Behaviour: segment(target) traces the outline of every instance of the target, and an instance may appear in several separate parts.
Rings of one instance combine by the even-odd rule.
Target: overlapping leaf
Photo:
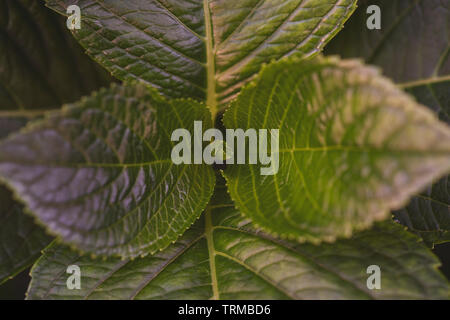
[[[406,226],[412,231],[420,235],[431,248],[436,244],[450,241],[450,183],[449,176],[446,176],[433,185],[427,188],[427,190],[421,194],[414,196],[410,203],[404,208],[393,213],[395,217],[400,223]]]
[[[45,7],[43,1],[23,0],[5,0],[0,3],[0,117],[8,111],[27,110],[35,111],[44,109],[59,108],[63,103],[75,101],[81,96],[109,83],[110,79],[105,71],[99,69],[97,65],[86,56],[80,46],[72,39],[65,25],[65,21]]]
[[[337,54],[347,58],[360,57],[364,58],[367,63],[382,66],[384,74],[398,83],[429,80],[430,83],[447,78],[450,70],[449,54],[449,41],[448,34],[450,27],[448,23],[450,16],[450,2],[446,0],[413,0],[409,1],[373,0],[359,0],[358,9],[339,34],[326,48],[326,53]],[[381,30],[369,30],[366,25],[366,21],[369,16],[366,12],[368,5],[378,5],[381,10]]]
[[[100,254],[116,254],[124,256],[135,256],[154,252],[165,247],[186,230],[198,217],[208,202],[214,187],[214,177],[212,168],[202,165],[174,165],[170,157],[172,145],[170,133],[177,128],[192,129],[194,120],[202,120],[206,128],[211,122],[209,113],[204,105],[188,100],[167,101],[143,85],[121,87],[115,85],[110,89],[104,89],[77,103],[47,116],[45,120],[33,124],[0,144],[0,174],[25,202],[30,210],[54,233],[80,249]]]
[[[0,3],[0,63],[1,67],[0,78],[0,139],[25,125],[28,119],[41,116],[46,110],[60,108],[63,103],[72,102],[103,86],[107,86],[113,79],[84,53],[81,47],[70,35],[66,27],[65,21],[57,14],[50,11],[45,5],[43,1],[23,0],[5,0]]]
[[[24,126],[29,119],[41,115],[43,110],[59,108],[63,102],[73,101],[93,90],[109,83],[112,79],[88,57],[83,52],[78,43],[73,39],[65,28],[65,20],[46,8],[42,1],[24,0],[5,0],[0,3],[0,140]],[[33,219],[23,212],[23,206],[13,199],[11,192],[5,186],[0,186],[0,235],[1,239],[0,258],[0,283],[32,264],[37,258],[40,252],[50,241],[50,237],[46,235],[42,228],[35,225]]]
[[[151,84],[169,97],[194,97],[200,99],[210,99],[208,105],[213,106],[216,96],[221,103],[232,98],[243,84],[258,71],[262,63],[298,52],[305,55],[317,53],[339,29],[355,8],[356,0],[290,0],[286,1],[270,0],[147,0],[129,1],[79,0],[47,0],[47,6],[65,15],[67,6],[74,4],[80,6],[83,18],[81,29],[75,32],[75,36],[93,57],[120,79],[141,79]]]
[[[367,227],[377,220],[388,218],[391,209],[399,209],[408,201],[410,196],[450,170],[450,129],[445,123],[438,121],[434,114],[395,87],[390,81],[380,76],[377,70],[363,65],[356,60],[342,61],[332,58],[303,61],[291,59],[267,66],[256,80],[245,89],[223,117],[226,128],[256,128],[279,129],[279,172],[271,176],[260,175],[260,165],[236,165],[227,167],[225,174],[232,197],[242,212],[264,229],[286,237],[312,241],[331,240],[338,236],[351,234],[352,229]]]
[[[60,108],[63,103],[72,102],[111,82],[112,78],[86,55],[78,43],[69,34],[64,19],[47,9],[42,1],[24,0],[5,0],[0,3],[0,63],[1,67],[0,78],[0,138],[4,137],[11,132],[16,131],[26,123],[28,119],[42,115],[44,110]]]
[[[34,223],[33,219],[29,216],[24,214],[22,206],[13,199],[10,191],[0,185],[0,243],[2,244],[0,248],[0,284],[18,273],[25,268],[29,266],[39,257],[41,250],[51,242],[51,238],[45,234],[43,230]]]
[[[255,229],[233,206],[223,185],[219,185],[213,201],[208,208],[206,215],[189,230],[174,244],[163,251],[152,256],[123,261],[118,259],[95,260],[87,256],[81,256],[66,247],[55,244],[46,249],[44,254],[32,270],[32,280],[28,293],[28,299],[250,299],[314,299],[443,299],[448,297],[448,285],[444,277],[437,271],[438,261],[416,238],[401,227],[390,222],[376,225],[373,229],[359,233],[349,240],[339,240],[334,245],[326,244],[316,246],[309,244],[298,244],[277,240]],[[379,265],[382,273],[381,290],[369,290],[366,283],[369,276],[366,272],[368,265]],[[67,266],[77,264],[81,270],[81,290],[67,290],[66,282],[70,275],[66,273]]]
[[[448,298],[448,283],[436,269],[438,261],[416,238],[392,222],[378,223],[370,230],[354,234],[353,238],[319,246],[279,240],[255,228],[234,206],[221,182],[203,218],[191,227],[210,198],[215,179],[211,168],[202,165],[174,166],[170,159],[170,133],[177,128],[192,130],[193,120],[202,120],[210,126],[210,115],[202,104],[188,100],[168,101],[142,85],[106,89],[34,124],[0,145],[0,172],[42,222],[65,241],[81,249],[101,254],[117,254],[127,259],[110,258],[98,260],[55,242],[47,250],[32,270],[33,278],[28,295],[29,299],[194,299],[294,299],[317,298],[399,299]],[[280,174],[260,177],[258,166],[232,166],[225,171],[233,198],[245,215],[272,232],[302,239],[331,239],[386,217],[390,209],[402,206],[411,194],[450,169],[450,133],[447,127],[371,69],[353,61],[292,59],[266,68],[258,81],[247,87],[224,120],[229,128],[280,128]],[[80,5],[83,15],[83,29],[74,33],[91,55],[121,79],[139,79],[151,84],[167,96],[205,98],[210,106],[231,100],[243,85],[257,73],[262,63],[298,52],[302,56],[314,55],[336,33],[354,8],[354,0],[337,0],[153,1],[47,0],[48,6],[64,14],[68,4]],[[382,271],[382,290],[370,291],[366,285],[368,265],[379,265]],[[82,273],[82,290],[68,290],[66,268],[73,264],[80,265]]]
[[[370,63],[380,66],[385,74],[399,82],[400,86],[415,96],[417,100],[437,113],[440,119],[450,125],[450,40],[449,36],[450,30],[450,1],[446,0],[413,1],[363,0],[359,2],[359,8],[348,22],[345,29],[328,45],[325,52],[339,54],[345,57],[361,57]],[[403,209],[394,213],[397,219],[406,225],[412,230],[422,235],[425,241],[429,244],[437,243],[450,240],[450,185],[447,176],[421,194],[413,198],[410,204]],[[382,22],[380,30],[368,30],[365,26],[367,17],[366,10],[368,6],[374,4],[380,6]]]

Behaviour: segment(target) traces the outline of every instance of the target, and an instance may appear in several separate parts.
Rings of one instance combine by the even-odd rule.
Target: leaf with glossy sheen
[[[0,188],[0,284],[18,273],[32,264],[39,257],[41,250],[47,246],[52,238],[45,234],[42,228],[37,226],[34,222],[32,217],[23,213],[23,206],[14,200],[10,191],[1,185]]]
[[[341,61],[336,58],[307,60],[289,59],[265,67],[256,80],[246,87],[224,115],[224,123],[227,128],[254,128],[279,129],[279,171],[276,175],[266,176],[260,174],[260,165],[240,165],[228,166],[225,173],[232,198],[243,213],[264,229],[285,237],[311,241],[332,240],[337,236],[350,235],[353,229],[367,228],[376,220],[388,218],[391,209],[399,209],[409,200],[410,196],[450,170],[450,128],[436,118],[434,114],[397,88],[388,80],[379,75],[378,70],[364,65],[355,60]]]
[[[112,81],[111,77],[85,54],[79,44],[71,36],[66,27],[65,19],[47,9],[43,1],[29,0],[2,0],[0,6],[0,140],[24,126],[30,118],[42,115],[43,110],[59,108],[62,103],[72,101]],[[34,223],[34,219],[24,213],[22,204],[14,199],[11,192],[5,186],[0,186],[0,235],[1,239],[0,258],[0,283],[15,275],[33,263],[51,239],[43,230]]]
[[[179,127],[192,131],[194,120],[202,120],[205,127],[210,126],[210,114],[204,105],[190,100],[166,100],[144,85],[133,85],[102,90],[79,102],[64,108],[62,112],[51,113],[42,121],[33,123],[17,134],[0,144],[0,174],[25,202],[29,208],[49,230],[80,249],[98,254],[111,254],[125,256],[143,255],[162,249],[175,240],[197,219],[209,200],[215,181],[212,169],[205,165],[174,165],[170,157],[173,144],[170,140],[171,132]]]
[[[26,268],[33,264],[40,255],[41,251],[51,242],[51,237],[46,234],[43,228],[37,226],[33,220],[33,218],[25,213],[23,205],[14,198],[12,192],[7,188],[0,184],[0,241],[1,245],[0,250],[0,284],[12,278]],[[15,117],[0,117],[0,140],[5,138],[10,134],[25,126],[28,121],[26,117]]]
[[[213,104],[216,92],[220,103],[233,98],[243,84],[259,71],[261,64],[297,52],[307,56],[317,53],[339,30],[355,8],[356,0],[195,0],[140,0],[134,1],[74,0],[46,0],[49,7],[65,15],[67,6],[74,4],[80,6],[82,14],[82,27],[74,33],[87,52],[121,80],[139,79],[151,84],[167,96],[206,99],[206,92],[209,91],[209,105]]]
[[[450,125],[450,39],[448,35],[450,31],[450,1],[432,0],[423,1],[361,0],[357,10],[348,22],[345,28],[324,50],[328,53],[340,54],[345,57],[361,57],[373,64],[380,66],[385,74],[399,82],[401,87],[416,97],[418,101],[436,112],[440,119]],[[421,194],[413,197],[411,203],[402,210],[394,212],[395,217],[412,230],[420,234],[429,245],[450,240],[450,189],[449,176],[447,176]],[[365,26],[367,17],[366,10],[368,6],[373,4],[378,5],[382,13],[382,30],[368,30]]]
[[[353,239],[340,240],[333,244],[314,245],[293,243],[277,240],[255,229],[233,206],[227,195],[225,186],[218,186],[213,201],[207,210],[207,214],[190,229],[175,244],[152,256],[123,261],[119,259],[95,260],[87,256],[81,256],[66,247],[55,244],[47,248],[32,270],[32,280],[28,293],[28,299],[245,299],[253,300],[258,299],[444,299],[448,297],[448,283],[437,269],[439,262],[423,245],[418,242],[418,238],[392,222],[377,224],[373,229],[356,234]],[[366,283],[368,276],[366,270],[369,265],[378,265],[382,271],[381,290],[368,290]],[[70,275],[66,273],[67,265],[77,264],[81,269],[81,290],[67,290],[66,282]]]

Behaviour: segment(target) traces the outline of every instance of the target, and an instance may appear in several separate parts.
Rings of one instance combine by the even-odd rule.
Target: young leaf
[[[0,174],[26,203],[28,207],[52,232],[80,249],[98,254],[110,254],[135,257],[162,249],[175,240],[197,219],[209,200],[215,181],[212,168],[205,165],[175,165],[171,160],[171,132],[178,128],[192,129],[194,120],[202,120],[205,126],[210,126],[211,117],[205,105],[189,100],[178,100],[168,101],[143,85],[136,85],[120,87],[114,85],[57,112],[49,114],[45,120],[33,123],[17,134],[0,144]]]
[[[152,256],[123,261],[119,259],[96,260],[86,256],[82,256],[61,245],[51,245],[32,269],[32,279],[28,292],[28,299],[248,299],[432,299],[444,299],[448,297],[448,284],[444,277],[437,271],[438,261],[425,247],[418,242],[418,238],[392,222],[377,224],[373,229],[356,234],[352,240],[340,240],[333,244],[312,245],[287,242],[275,239],[254,228],[234,207],[226,194],[224,186],[218,186],[214,201],[209,206],[205,216],[190,229],[174,244]],[[81,273],[81,290],[68,290],[66,284],[69,275],[65,272],[69,265],[79,265]],[[367,286],[367,268],[371,265],[378,265],[381,270],[381,290],[369,290]]]
[[[12,277],[32,264],[39,257],[41,250],[47,246],[51,242],[51,237],[47,236],[42,228],[38,227],[30,216],[24,214],[22,205],[13,200],[11,192],[0,184],[0,243],[2,244],[0,248],[0,284]]]
[[[328,59],[320,58],[308,61],[289,59],[267,66],[252,84],[248,85],[224,115],[224,123],[227,128],[258,128],[279,129],[279,172],[271,176],[260,175],[260,165],[240,165],[228,166],[225,173],[232,198],[243,213],[267,231],[291,238],[314,241],[332,240],[341,235],[349,236],[353,229],[368,227],[373,221],[388,218],[391,209],[399,209],[408,201],[410,196],[450,170],[450,129],[429,111],[393,85],[390,81],[379,75],[378,70],[363,65],[355,60],[343,61],[333,58]]]
[[[339,54],[345,57],[362,57],[368,62],[380,66],[385,74],[398,82],[401,87],[413,95],[421,103],[436,112],[440,119],[450,125],[450,44],[448,35],[450,31],[450,2],[437,0],[417,1],[361,0],[359,4],[359,8],[347,23],[346,28],[325,48],[327,53]],[[421,194],[413,197],[411,203],[404,209],[393,213],[398,220],[409,227],[413,231],[421,235],[430,246],[436,243],[450,240],[450,186],[448,175]],[[380,30],[368,30],[365,26],[367,17],[366,10],[369,5],[378,5],[381,10],[382,26]]]
[[[47,6],[64,15],[68,6],[74,4],[79,5],[83,14],[81,30],[75,30],[74,35],[86,49],[88,53],[121,80],[138,79],[146,81],[169,97],[192,97],[205,100],[208,92],[208,105],[213,108],[216,98],[222,103],[234,97],[242,85],[258,72],[262,63],[298,52],[306,56],[317,53],[339,30],[355,8],[356,0],[196,0],[192,1],[180,0],[171,1],[160,0],[115,1],[93,0],[47,0]]]

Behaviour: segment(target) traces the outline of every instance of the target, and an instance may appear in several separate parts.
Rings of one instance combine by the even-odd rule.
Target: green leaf
[[[192,131],[194,120],[202,120],[205,126],[211,126],[210,114],[204,105],[190,100],[178,100],[168,101],[143,85],[132,85],[121,87],[114,85],[63,109],[63,111],[51,113],[42,121],[33,123],[17,134],[0,144],[0,174],[24,201],[28,207],[49,230],[77,248],[98,254],[119,255],[124,257],[142,255],[162,249],[179,237],[199,216],[209,200],[215,181],[212,168],[205,165],[175,165],[171,160],[171,149],[174,143],[170,141],[170,133],[178,127]]]
[[[12,277],[32,264],[39,257],[41,250],[47,246],[50,242],[51,238],[45,234],[42,228],[38,227],[30,216],[24,214],[22,205],[14,200],[10,191],[4,187],[0,185],[0,243],[2,244],[0,248],[0,284]]]
[[[436,112],[440,119],[450,125],[450,40],[448,36],[450,32],[450,2],[437,0],[415,1],[363,0],[359,2],[359,8],[347,23],[345,28],[326,48],[326,53],[339,54],[345,57],[363,57],[367,62],[380,66],[385,74],[398,82],[400,86],[413,95],[418,101]],[[450,240],[450,190],[449,175],[429,188],[423,193],[413,197],[411,203],[403,209],[394,213],[395,217],[412,231],[420,234],[429,245]],[[365,26],[367,17],[366,10],[368,5],[378,5],[382,13],[382,30],[368,30]]]
[[[208,106],[214,107],[216,98],[223,103],[233,98],[243,84],[259,71],[261,64],[297,52],[306,56],[317,53],[339,30],[355,8],[356,0],[290,0],[286,1],[272,0],[140,0],[136,1],[72,0],[47,0],[47,6],[64,15],[68,6],[73,4],[80,5],[83,19],[81,29],[74,32],[75,36],[86,49],[89,54],[121,80],[138,79],[143,80],[157,88],[166,95],[172,97],[191,97],[205,100],[208,92]]]
[[[450,48],[448,34],[450,27],[448,23],[450,16],[450,9],[448,0],[419,0],[403,1],[381,0],[359,0],[358,9],[346,24],[344,29],[326,46],[325,54],[338,54],[346,58],[361,57],[368,63],[382,67],[384,74],[398,83],[421,81],[427,81],[431,82],[448,80],[450,68],[449,52]],[[368,5],[378,5],[381,10],[381,30],[369,30],[366,26],[366,21],[369,16],[366,12]]]
[[[432,186],[428,187],[426,191],[419,195],[414,196],[410,204],[404,208],[393,213],[395,217],[400,223],[406,226],[412,231],[420,235],[428,246],[432,247],[436,244],[450,241],[450,181],[449,176],[446,176]]]
[[[437,270],[438,260],[419,242],[417,237],[403,230],[401,226],[388,222],[376,225],[373,229],[356,234],[353,239],[340,240],[333,244],[311,245],[294,243],[278,240],[256,229],[235,209],[226,193],[226,189],[221,183],[217,188],[214,199],[209,206],[205,215],[175,243],[163,251],[151,256],[124,261],[119,259],[96,260],[88,256],[82,256],[66,247],[54,244],[45,250],[44,254],[32,269],[32,280],[28,293],[28,299],[247,299],[422,299],[448,299],[448,283]],[[365,284],[369,276],[366,272],[369,265],[378,265],[381,269],[381,290],[369,290]],[[78,265],[81,270],[81,290],[68,290],[66,284],[69,275],[65,269],[70,265]]]
[[[260,165],[240,165],[228,166],[225,172],[231,196],[241,211],[255,223],[267,231],[292,239],[316,241],[332,241],[338,236],[349,236],[353,230],[368,227],[375,221],[387,218],[391,209],[399,209],[409,200],[410,196],[450,170],[450,128],[436,119],[435,115],[398,89],[388,80],[379,75],[378,70],[364,65],[355,60],[341,61],[335,58],[308,60],[288,59],[266,67],[255,81],[246,87],[224,115],[224,123],[227,128],[256,128],[279,129],[279,171],[276,175],[266,176],[260,174]]]
[[[411,201],[405,208],[394,212],[394,217],[407,227],[412,231],[422,236],[425,242],[431,247],[437,244],[450,241],[450,176],[448,175],[433,185],[428,187],[424,192],[413,197]],[[414,85],[405,89],[415,96],[419,102],[427,106],[435,112],[441,120],[450,125],[450,80],[431,83]],[[450,55],[447,59],[450,66]],[[447,74],[450,76],[450,67]]]
[[[5,0],[0,2],[0,140],[23,127],[32,118],[42,116],[44,110],[59,108],[62,103],[72,101],[112,81],[111,77],[85,54],[79,44],[71,36],[65,26],[65,20],[45,7],[43,1],[27,0]],[[0,186],[0,235],[1,239],[0,258],[0,283],[5,281],[33,263],[51,239],[42,228],[38,227],[30,216],[26,215],[21,204],[13,198],[12,194],[5,186]]]

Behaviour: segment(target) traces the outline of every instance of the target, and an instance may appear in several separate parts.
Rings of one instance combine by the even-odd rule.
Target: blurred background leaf
[[[356,11],[336,38],[331,41],[325,50],[325,54],[337,54],[345,58],[356,57],[362,58],[368,63],[381,67],[384,74],[394,80],[418,101],[436,112],[440,119],[450,125],[450,23],[450,0],[360,0]],[[395,218],[414,232],[421,235],[427,245],[431,247],[435,244],[450,241],[450,181],[448,175],[414,197],[408,206],[401,210],[394,212]],[[366,21],[369,16],[366,12],[369,5],[378,5],[381,10],[381,30],[369,30],[366,26]]]
[[[108,85],[113,79],[110,75],[87,56],[67,29],[65,19],[45,7],[44,1],[26,0],[2,0],[0,4],[0,140],[5,138],[25,125],[30,119],[40,117],[46,110],[59,108],[62,104],[74,101],[101,87]],[[31,265],[51,239],[43,230],[34,223],[33,219],[23,212],[23,206],[14,199],[11,192],[4,186],[0,184],[0,235],[2,245],[0,251],[0,283]],[[0,298],[15,297],[16,288],[23,295],[23,284],[28,281],[25,270],[17,280],[11,281],[0,287]]]

